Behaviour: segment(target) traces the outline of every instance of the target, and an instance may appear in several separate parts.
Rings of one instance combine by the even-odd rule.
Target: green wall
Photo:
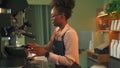
[[[29,4],[36,4],[34,5],[41,4],[49,4],[51,0],[27,0]]]
[[[96,26],[95,20],[96,21],[95,19],[96,15],[96,9],[104,7],[103,6],[103,0],[91,0],[93,1],[89,0],[76,0],[77,2],[76,1],[76,6],[73,12],[73,17],[72,15],[71,20],[69,20],[71,25],[76,29],[79,30],[95,30]]]
[[[89,0],[76,0],[76,6],[73,11],[73,15],[69,20],[69,22],[71,25],[72,26],[76,29],[79,30],[91,30],[89,31],[94,30],[96,29],[96,25],[95,21],[96,23],[95,19],[96,13],[96,9],[101,8],[103,8],[104,2],[104,0],[91,0],[93,1]],[[51,0],[28,0],[28,3],[31,4],[49,4]]]

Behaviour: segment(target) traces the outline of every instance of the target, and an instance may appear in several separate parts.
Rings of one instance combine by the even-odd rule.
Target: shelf
[[[111,56],[109,57],[117,61],[120,61],[120,58],[116,58],[116,57]]]
[[[109,32],[111,30],[97,30],[100,32]]]
[[[87,57],[90,59],[96,62],[99,62],[97,60],[91,57]]]
[[[120,40],[120,31],[110,31],[110,41],[113,39]]]
[[[120,31],[116,30],[104,30],[100,29],[97,31],[102,32],[107,32],[110,33],[108,32],[120,33]]]
[[[107,33],[108,31],[108,37],[107,37],[109,40],[110,45],[113,39],[116,40],[118,40],[119,42],[120,38],[120,34],[119,25],[120,17],[120,13],[119,16],[116,18],[114,20],[112,16],[116,14],[115,13],[114,11],[113,14],[112,12],[110,16],[106,14],[105,13],[98,16],[97,15],[96,17],[96,25],[97,31],[101,32],[102,34],[102,32],[105,33],[106,32]],[[119,59],[114,57],[111,57],[110,54],[95,54],[94,52],[88,51],[87,50],[88,58],[96,62],[100,63],[104,62],[108,62],[109,63],[109,67],[107,68],[118,68],[120,65],[120,57]],[[96,59],[93,57],[94,55],[97,56],[97,59]],[[97,14],[98,15],[99,12],[97,12]],[[105,39],[106,38],[102,39],[105,40]]]
[[[99,18],[108,16],[108,14],[103,14],[101,15],[96,16]]]
[[[116,30],[109,30],[112,32],[116,32],[120,33],[120,31]]]
[[[116,14],[116,11],[115,11],[111,13],[111,16],[105,12],[101,12],[103,13],[97,16],[99,18],[107,17],[112,18],[112,16]]]
[[[98,63],[99,64],[106,62],[109,62],[109,54],[99,54],[92,52],[94,51],[87,50],[87,52],[88,58]]]

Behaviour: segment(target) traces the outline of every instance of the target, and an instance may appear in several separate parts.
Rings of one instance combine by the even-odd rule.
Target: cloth
[[[52,47],[50,46],[54,46],[53,45],[54,44],[53,41],[56,40],[60,42],[61,41],[62,41],[63,34],[64,36],[63,40],[64,46],[62,49],[66,48],[65,49],[65,50],[64,54],[61,55],[53,53],[54,52],[50,52],[48,59],[48,61],[55,63],[57,65],[65,65],[69,66],[73,64],[74,63],[80,64],[79,63],[79,54],[78,50],[79,52],[78,48],[79,50],[78,43],[78,38],[77,34],[75,30],[68,25],[70,24],[66,24],[63,30],[60,30],[59,26],[58,28],[57,26],[51,38],[51,40],[48,45],[48,46]],[[53,44],[50,44],[52,43],[53,43]]]

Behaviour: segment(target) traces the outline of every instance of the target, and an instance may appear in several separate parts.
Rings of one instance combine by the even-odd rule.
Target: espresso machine
[[[19,31],[22,30],[24,31],[24,26],[26,26],[26,23],[19,26],[17,26],[18,22],[18,19],[16,18],[16,14],[17,16],[19,12],[24,12],[24,10],[28,5],[27,0],[1,0],[0,3],[0,59],[1,63],[0,64],[0,68],[22,68],[26,60],[27,55],[26,48],[24,47],[16,47],[16,37],[19,35],[27,34],[28,37],[30,35],[25,32],[23,32]]]

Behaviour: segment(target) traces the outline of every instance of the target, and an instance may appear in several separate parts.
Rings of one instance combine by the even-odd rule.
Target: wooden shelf
[[[87,54],[88,58],[98,63],[99,64],[106,62],[109,62],[109,54],[99,54],[92,52],[94,51],[87,50]]]
[[[111,43],[112,39],[120,40],[120,31],[110,31],[110,41]]]
[[[100,15],[101,16],[96,16],[96,25],[97,31],[101,32],[105,33],[103,32],[108,32],[109,36],[109,43],[110,45],[113,39],[116,40],[118,40],[119,42],[120,38],[120,30],[119,30],[115,27],[118,27],[114,25],[117,23],[118,24],[119,23],[118,20],[120,20],[120,16],[119,14],[118,18],[114,19],[111,17],[116,13],[112,13],[111,16],[107,15],[108,14]],[[118,60],[117,59],[114,63],[114,58],[113,60],[114,56],[111,61],[110,57],[111,59],[110,54],[97,54],[91,51],[87,51],[88,57],[90,59],[98,63],[107,62],[111,63],[110,64],[110,68],[118,68],[116,67],[120,65],[120,63],[119,65],[120,61]],[[101,12],[97,10],[97,14],[98,15],[99,12]],[[97,58],[97,59],[94,57],[95,55]]]
[[[109,31],[120,33],[120,31],[118,30],[111,30]]]
[[[97,30],[100,32],[108,32],[108,34],[110,30]]]

